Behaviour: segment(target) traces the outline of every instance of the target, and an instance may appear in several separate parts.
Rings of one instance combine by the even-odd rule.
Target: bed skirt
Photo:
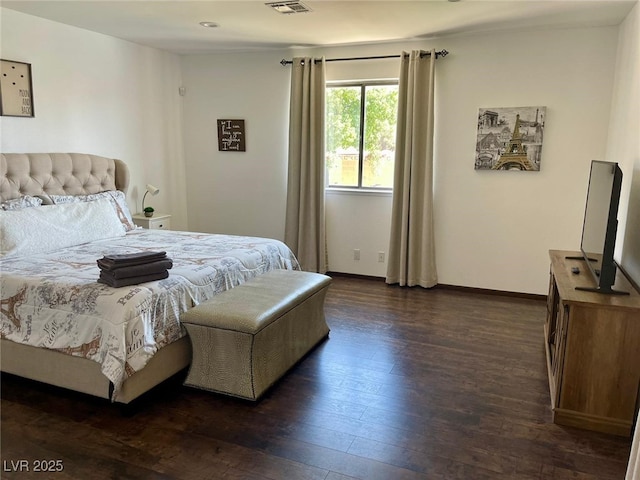
[[[111,399],[113,387],[110,381],[102,374],[99,363],[85,358],[72,356],[55,351],[16,343],[5,339],[0,339],[0,362],[2,371],[45,383],[107,399]],[[191,360],[191,345],[189,338],[185,336],[159,350],[150,360],[144,368],[125,380],[121,389],[112,400],[119,403],[127,404],[150,389],[187,367]]]

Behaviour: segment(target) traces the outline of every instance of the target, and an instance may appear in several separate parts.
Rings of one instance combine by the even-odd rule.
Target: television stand
[[[593,287],[589,286],[576,286],[575,289],[581,291],[591,292],[608,295],[627,295],[630,293],[626,291],[621,291],[610,288],[602,288],[598,286]],[[564,257],[567,260],[585,261],[585,256],[579,255],[569,255]],[[587,258],[586,260],[590,262],[596,262],[596,259],[591,258]],[[596,269],[595,272],[596,276],[600,276],[600,270]]]
[[[573,255],[569,256],[564,257],[569,260],[584,260],[584,256],[578,255],[574,256]],[[591,262],[596,262],[596,259],[592,258],[588,258],[587,260]]]
[[[618,267],[616,274],[615,287],[628,291],[628,295],[603,295],[592,291],[595,283],[591,275],[572,275],[572,267],[579,266],[584,259],[572,260],[565,257],[574,255],[578,252],[550,250],[551,263],[546,321],[544,327],[545,349],[551,400],[552,416],[554,423],[625,436],[631,435],[639,395],[640,367],[640,294]]]
[[[622,291],[611,289],[604,289],[597,287],[585,287],[575,286],[575,290],[588,292],[592,292],[601,294],[610,295],[628,295],[631,294],[627,291]]]

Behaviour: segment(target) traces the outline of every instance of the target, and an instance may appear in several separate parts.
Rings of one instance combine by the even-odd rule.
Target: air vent
[[[310,8],[300,2],[296,1],[286,1],[282,2],[274,2],[266,3],[264,4],[272,8],[276,11],[282,14],[304,13],[312,11]]]

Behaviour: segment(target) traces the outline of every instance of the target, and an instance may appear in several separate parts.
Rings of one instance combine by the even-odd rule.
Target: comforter
[[[185,335],[179,319],[181,313],[218,293],[240,284],[252,277],[274,269],[300,269],[295,256],[281,241],[263,238],[140,229],[128,232],[124,237],[88,243],[53,252],[29,256],[0,258],[0,336],[11,341],[53,350],[99,362],[103,373],[113,384],[116,393],[125,379],[144,367],[157,350]],[[114,289],[97,281],[99,274],[97,259],[109,254],[131,253],[163,249],[174,262],[167,279]]]

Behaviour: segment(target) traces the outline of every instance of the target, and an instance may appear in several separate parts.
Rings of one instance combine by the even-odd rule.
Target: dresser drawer
[[[165,214],[156,214],[152,217],[146,217],[140,214],[137,214],[133,216],[134,223],[140,227],[147,229],[170,230],[171,215]]]

